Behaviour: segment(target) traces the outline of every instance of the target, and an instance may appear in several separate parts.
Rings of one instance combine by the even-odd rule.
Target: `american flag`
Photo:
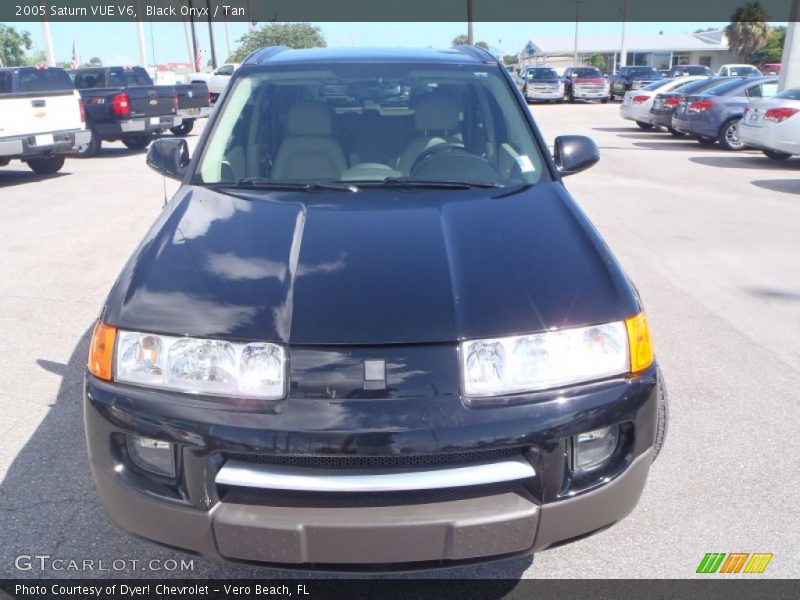
[[[72,50],[72,54],[70,62],[70,68],[74,70],[78,68],[79,64],[79,62],[77,54],[75,41],[73,40]]]

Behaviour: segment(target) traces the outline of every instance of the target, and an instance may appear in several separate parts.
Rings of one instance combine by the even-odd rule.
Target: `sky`
[[[466,24],[462,22],[446,23],[365,23],[327,22],[314,24],[321,28],[329,46],[387,46],[448,47],[455,36],[466,32]],[[135,24],[130,23],[52,23],[51,28],[57,61],[70,61],[74,40],[80,61],[84,62],[96,56],[106,64],[134,65],[139,63]],[[539,22],[527,23],[479,22],[474,24],[475,41],[483,41],[510,54],[516,54],[528,40],[539,35],[575,35],[575,22]],[[146,23],[144,27],[148,64],[159,63],[189,61],[183,23]],[[689,33],[701,28],[722,28],[728,23],[645,23],[629,22],[628,34]],[[621,22],[601,23],[580,23],[579,33],[588,35],[621,34]],[[213,23],[218,64],[224,62],[228,54],[224,22]],[[41,23],[4,23],[18,29],[30,31],[36,50],[44,49]],[[228,23],[227,28],[231,51],[236,49],[238,40],[247,32],[247,23]],[[206,50],[206,57],[210,59],[208,24],[197,22],[198,46]]]

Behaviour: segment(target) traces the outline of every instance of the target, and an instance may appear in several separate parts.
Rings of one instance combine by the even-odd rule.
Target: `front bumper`
[[[324,400],[294,397],[268,410],[238,409],[212,400],[103,382],[86,375],[85,416],[90,459],[99,494],[111,518],[123,528],[142,537],[217,559],[253,561],[298,567],[351,569],[376,564],[393,569],[422,568],[534,552],[599,531],[633,511],[647,479],[656,427],[657,380],[655,366],[634,379],[621,379],[532,396],[532,403],[491,408],[471,408],[448,394],[417,400],[387,399]],[[396,460],[451,456],[458,453],[515,452],[516,457],[530,465],[531,477],[511,482],[432,491],[363,494],[299,493],[221,485],[219,475],[228,462],[252,459],[253,467],[277,460]],[[131,432],[175,443],[178,448],[178,478],[170,483],[137,471],[120,449],[120,439]],[[610,463],[587,477],[569,470],[569,437],[578,433],[616,424],[620,426],[621,442]]]
[[[67,153],[88,142],[91,134],[86,130],[72,130],[70,131],[52,132],[43,134],[20,136],[0,139],[0,157],[25,159]]]
[[[525,93],[526,99],[531,101],[544,100],[552,100],[563,99],[564,95],[564,91],[557,88],[553,90],[540,90],[528,88]]]
[[[586,90],[577,89],[573,88],[572,96],[576,99],[594,100],[599,99],[610,99],[610,92],[607,90],[600,91]]]

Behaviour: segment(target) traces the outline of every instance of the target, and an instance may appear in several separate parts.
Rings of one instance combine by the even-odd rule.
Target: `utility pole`
[[[629,16],[629,0],[624,0],[622,19],[622,29],[621,46],[619,62],[619,68],[627,65],[627,24]],[[616,69],[613,70],[616,74]]]
[[[217,67],[217,63],[215,47],[213,30],[212,21],[212,13],[210,5],[210,0],[206,0],[207,8],[208,8],[207,17],[209,33],[210,46],[211,52],[212,62],[212,66],[215,71]]]
[[[800,18],[800,0],[792,0],[781,62],[782,66],[778,89],[780,91],[800,85],[800,25],[798,21]]]
[[[578,47],[579,37],[580,7],[582,0],[576,0],[576,11],[575,26],[574,45],[574,49],[573,62],[576,67],[579,63],[579,51]]]
[[[467,20],[468,24],[467,37],[467,45],[474,45],[473,20],[473,0],[467,0]]]
[[[195,27],[194,18],[192,11],[190,10],[190,24],[192,45],[192,49],[193,53],[191,59],[192,67],[194,73],[200,71],[197,65],[198,49],[196,31]],[[188,7],[191,9],[192,7],[192,0],[188,0]]]
[[[143,24],[139,16],[134,23],[136,30],[139,55],[139,65],[146,69],[147,67],[147,57]],[[144,13],[142,12],[140,2],[137,0],[134,3],[137,15],[141,15]]]

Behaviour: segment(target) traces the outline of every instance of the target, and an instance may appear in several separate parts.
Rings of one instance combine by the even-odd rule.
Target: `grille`
[[[500,448],[430,454],[384,455],[307,455],[242,454],[236,453],[226,454],[227,459],[253,463],[290,466],[317,469],[391,469],[420,467],[462,465],[506,458],[520,455],[528,448],[519,446]]]
[[[229,486],[218,486],[218,494],[221,501],[233,504],[252,504],[262,506],[319,507],[341,507],[392,506],[414,504],[424,504],[482,497],[506,493],[515,493],[524,497],[533,498],[531,493],[520,480],[484,485],[431,490],[421,490],[382,492],[313,492],[274,490]]]
[[[585,91],[603,91],[605,86],[601,84],[576,84],[575,89]]]

